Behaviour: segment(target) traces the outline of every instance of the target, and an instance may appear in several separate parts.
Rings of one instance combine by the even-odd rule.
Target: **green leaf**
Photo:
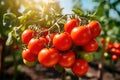
[[[72,10],[75,14],[82,15],[83,13],[83,11],[79,9],[74,9]]]
[[[3,25],[6,27],[13,27],[19,24],[19,20],[17,18],[15,14],[11,13],[5,13],[3,16]]]

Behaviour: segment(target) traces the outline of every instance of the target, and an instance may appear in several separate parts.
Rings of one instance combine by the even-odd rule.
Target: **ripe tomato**
[[[38,60],[43,66],[48,67],[52,67],[56,65],[58,63],[60,56],[59,52],[54,48],[48,48],[50,49],[46,48],[44,48],[39,52],[38,56]]]
[[[37,55],[38,55],[39,51],[44,48],[47,43],[47,40],[44,38],[40,37],[39,39],[32,38],[29,43],[28,45],[28,49],[33,53]]]
[[[78,76],[82,76],[86,74],[88,70],[88,63],[83,59],[80,59],[76,60],[76,61],[72,67],[72,70],[74,74]]]
[[[64,28],[65,32],[71,33],[72,29],[77,26],[79,26],[80,21],[78,20],[80,19],[72,19],[68,20],[64,25]]]
[[[99,22],[97,21],[91,21],[87,26],[90,30],[92,34],[92,38],[95,38],[99,36],[101,31],[101,26]]]
[[[53,39],[53,44],[56,49],[63,51],[70,49],[72,45],[72,40],[70,35],[68,35],[70,34],[66,32],[62,32],[64,33],[56,34]]]
[[[91,38],[91,34],[88,28],[84,26],[81,26],[73,28],[73,30],[71,32],[71,36],[73,40],[73,42],[77,45],[82,46],[89,42]]]
[[[14,45],[13,48],[13,50],[18,50],[19,49],[18,45]]]
[[[31,53],[29,49],[26,49],[22,51],[22,58],[30,62],[35,61],[37,59],[37,55],[36,55],[32,53]]]
[[[105,43],[105,39],[104,38],[100,38],[100,41],[103,45]]]
[[[119,59],[118,55],[113,54],[112,56],[112,60],[117,61]]]
[[[33,30],[28,29],[24,31],[21,36],[22,40],[22,41],[24,44],[28,44],[31,39],[32,39],[36,32]]]
[[[120,49],[120,43],[115,43],[113,44],[114,48]]]
[[[36,63],[36,61],[34,61],[30,62],[24,59],[23,60],[24,64],[30,67],[34,66]]]
[[[93,40],[90,40],[87,44],[83,46],[84,51],[89,52],[93,52],[97,50],[98,48],[98,44],[96,40],[95,39],[91,39]]]
[[[66,53],[62,53],[61,55],[61,59],[60,57],[59,63],[62,67],[69,68],[74,64],[75,60],[75,53],[72,51],[70,51]]]

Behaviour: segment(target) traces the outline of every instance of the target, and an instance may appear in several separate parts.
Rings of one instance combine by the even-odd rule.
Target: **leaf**
[[[8,38],[6,42],[6,45],[9,46],[13,43],[12,36],[12,32],[14,31],[12,31],[8,33]]]
[[[72,11],[77,14],[80,15],[84,14],[83,13],[83,11],[79,9],[73,9]]]
[[[15,14],[11,13],[5,13],[3,16],[3,26],[7,27],[11,27],[15,26],[19,24],[19,20],[17,18]]]

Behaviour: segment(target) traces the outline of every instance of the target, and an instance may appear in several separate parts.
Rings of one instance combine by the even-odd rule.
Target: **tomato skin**
[[[80,21],[78,20],[80,19],[72,19],[68,20],[64,25],[64,28],[65,32],[71,33],[72,29],[77,26],[79,26]]]
[[[119,59],[118,56],[118,55],[113,54],[112,56],[112,60],[115,61],[117,61]]]
[[[44,38],[40,37],[39,39],[32,38],[29,43],[28,45],[28,49],[33,53],[37,55],[38,55],[39,51],[44,48],[47,43],[47,40]]]
[[[54,48],[48,48],[50,49],[46,48],[44,48],[39,52],[38,56],[38,60],[40,63],[41,64],[46,67],[51,67],[55,66],[58,62],[60,58],[60,55],[58,51]]]
[[[29,42],[33,37],[33,36],[37,33],[33,30],[28,29],[24,31],[21,36],[22,40],[22,41],[24,44],[28,44]]]
[[[24,59],[23,60],[24,64],[30,67],[34,66],[36,63],[36,61],[34,61],[30,62]]]
[[[91,37],[91,34],[88,28],[84,26],[81,26],[73,28],[73,30],[71,32],[71,36],[74,43],[79,46],[82,46],[86,44],[90,41]]]
[[[87,26],[90,30],[92,34],[92,38],[95,38],[99,36],[101,31],[101,26],[99,22],[94,20],[95,21],[91,21]]]
[[[76,61],[72,67],[72,70],[74,74],[78,76],[82,76],[86,74],[88,70],[88,63],[83,59],[80,59],[76,60]]]
[[[93,52],[97,50],[98,48],[98,44],[96,40],[95,39],[91,39],[93,40],[90,40],[87,44],[83,46],[84,51],[89,52]]]
[[[56,49],[63,51],[70,49],[72,45],[72,40],[70,35],[68,35],[70,34],[66,32],[62,32],[64,33],[56,34],[53,39],[53,44]]]
[[[37,55],[36,55],[32,53],[31,53],[29,49],[26,49],[22,51],[22,58],[29,62],[32,62],[36,60],[37,59]]]
[[[13,48],[13,50],[16,50],[14,51],[19,50],[19,46],[18,45],[14,45]]]
[[[69,68],[74,64],[75,60],[75,53],[72,51],[68,51],[70,52],[62,53],[61,55],[61,59],[60,57],[59,63],[62,67],[67,68]]]

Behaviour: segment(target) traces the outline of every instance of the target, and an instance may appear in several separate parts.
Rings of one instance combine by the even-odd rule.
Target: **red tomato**
[[[114,43],[113,46],[115,48],[120,49],[120,43]]]
[[[103,45],[105,43],[105,39],[104,38],[100,38],[100,41]]]
[[[77,45],[82,46],[89,42],[91,38],[91,34],[88,28],[84,26],[81,26],[73,28],[73,30],[71,32],[71,36],[73,40],[73,42]]]
[[[53,39],[53,44],[56,49],[63,51],[70,49],[72,45],[72,40],[70,35],[68,35],[70,34],[66,32],[62,32],[64,33],[56,34]]]
[[[47,40],[44,38],[40,37],[39,39],[32,38],[29,43],[28,45],[28,49],[33,53],[37,55],[41,49],[43,49],[47,43]]]
[[[83,59],[78,59],[80,60],[76,60],[76,61],[72,67],[72,70],[74,74],[78,76],[82,76],[86,74],[88,70],[88,63]]]
[[[61,59],[60,57],[59,63],[62,67],[67,68],[69,68],[74,64],[75,60],[75,53],[72,51],[70,51],[66,53],[62,53],[61,55]]]
[[[59,52],[54,48],[48,48],[50,49],[46,48],[44,48],[39,52],[38,56],[38,60],[40,63],[41,64],[46,67],[52,67],[56,65],[58,63],[60,56]]]
[[[31,53],[29,49],[26,49],[22,51],[22,55],[23,59],[28,60],[26,61],[32,62],[36,60],[37,59],[37,55],[36,55],[32,53]]]
[[[112,60],[117,61],[119,59],[118,55],[113,54],[112,56]]]
[[[80,19],[72,19],[68,20],[64,25],[64,28],[65,32],[71,33],[72,29],[77,26],[79,26],[80,21],[78,20]]]
[[[97,21],[92,21],[86,26],[90,29],[92,36],[92,38],[95,38],[99,36],[101,31],[101,26],[99,22]]]
[[[90,40],[87,44],[83,46],[84,51],[89,52],[93,52],[97,50],[98,48],[98,44],[96,40],[95,39],[91,39],[93,40]]]
[[[14,45],[13,48],[13,50],[18,50],[19,49],[18,45]]]
[[[33,30],[28,29],[26,30],[22,33],[21,39],[22,37],[22,41],[24,44],[28,44],[31,39],[32,39],[36,32]]]

